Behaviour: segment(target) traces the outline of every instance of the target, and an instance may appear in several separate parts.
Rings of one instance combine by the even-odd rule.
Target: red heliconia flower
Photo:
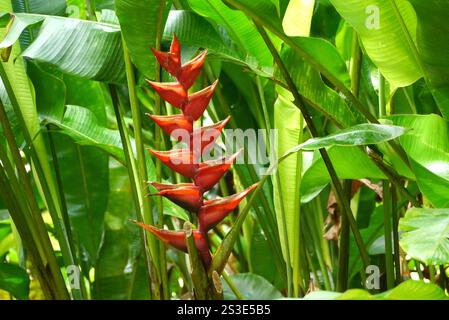
[[[177,249],[186,253],[188,252],[187,247],[185,236],[185,231],[175,231],[159,229],[159,228],[136,221],[131,221],[144,229],[149,231],[156,236],[165,243]],[[193,230],[193,235],[195,243],[198,253],[206,267],[210,266],[211,258],[210,251],[208,245],[206,235],[198,230]]]
[[[197,173],[198,165],[193,157],[193,153],[188,149],[176,149],[168,151],[156,151],[148,148],[148,150],[166,165],[171,169],[184,176],[189,178],[193,178]]]
[[[191,134],[193,131],[193,122],[188,119],[183,115],[161,116],[155,116],[150,114],[146,114],[152,119],[156,122],[159,127],[167,134],[171,136],[174,130],[184,129],[187,133]]]
[[[173,83],[162,83],[154,82],[147,80],[147,81],[156,91],[160,96],[163,99],[172,105],[177,108],[181,108],[188,102],[187,93],[183,86],[177,82]]]
[[[157,50],[151,49],[158,62],[164,69],[172,75],[176,77],[181,69],[181,60],[180,47],[179,42],[176,36],[174,36],[170,50],[170,52],[162,52]]]
[[[186,117],[195,121],[199,119],[205,111],[210,101],[217,86],[218,80],[210,86],[204,89],[189,96],[188,102],[182,109],[183,113]]]
[[[177,76],[178,80],[184,87],[187,90],[192,87],[200,73],[204,63],[207,54],[207,50],[204,50],[203,52],[191,61],[185,64],[181,67],[181,71],[178,77]]]
[[[191,212],[197,212],[203,203],[203,195],[198,187],[191,183],[186,183],[174,185],[168,184],[161,184],[153,182],[151,185],[156,188],[159,192],[153,195],[163,196],[185,209]]]
[[[257,187],[256,183],[245,190],[237,194],[227,197],[221,199],[217,199],[205,201],[203,206],[200,209],[198,213],[199,220],[199,224],[202,230],[210,230],[217,224],[225,218],[230,212],[234,211],[241,201],[253,190]]]
[[[194,122],[202,116],[211,100],[218,83],[218,80],[210,86],[198,92],[189,95],[188,91],[193,85],[200,73],[207,54],[207,49],[191,61],[181,66],[181,55],[179,41],[174,37],[169,53],[153,50],[154,55],[163,68],[178,80],[173,83],[160,83],[147,81],[163,99],[175,107],[181,109],[182,114],[166,116],[154,115],[149,115],[165,133],[178,139],[188,144],[188,148],[163,151],[148,150],[171,169],[188,178],[192,179],[194,183],[184,183],[175,185],[156,183],[150,183],[158,192],[150,196],[163,196],[183,208],[197,215],[199,223],[198,229],[193,231],[195,245],[205,267],[209,269],[211,258],[207,235],[208,231],[221,221],[231,212],[235,210],[244,197],[256,187],[256,184],[237,194],[221,199],[204,201],[204,194],[216,185],[239,155],[242,149],[232,156],[200,163],[201,156],[206,152],[210,151],[231,117],[228,117],[224,120],[212,125],[194,129]],[[174,231],[164,230],[141,223],[134,222],[166,243],[187,253],[187,246],[184,231]]]
[[[219,122],[215,124],[197,129],[193,130],[191,145],[194,153],[203,155],[210,151],[210,150],[226,125],[229,121],[231,117],[229,115],[226,119]],[[199,153],[197,148],[200,148]]]
[[[235,154],[228,158],[223,158],[219,160],[215,160],[206,162],[200,164],[198,170],[193,178],[195,183],[203,192],[208,191],[218,182],[230,167],[235,160],[239,155],[241,150]]]

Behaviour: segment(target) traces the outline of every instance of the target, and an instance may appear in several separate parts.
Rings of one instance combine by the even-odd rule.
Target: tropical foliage
[[[0,299],[270,299],[293,298],[318,299],[447,299],[449,287],[449,38],[449,2],[440,0],[0,0]],[[212,139],[199,146],[214,158],[198,163],[192,138],[207,135]],[[188,132],[187,151],[174,134],[181,129]],[[235,148],[228,147],[228,140],[236,141]],[[241,155],[230,156],[242,148]]]

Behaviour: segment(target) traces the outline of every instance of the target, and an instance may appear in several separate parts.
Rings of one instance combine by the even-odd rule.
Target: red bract
[[[190,95],[187,90],[191,88],[199,75],[208,51],[203,52],[191,61],[181,66],[180,44],[175,36],[169,53],[153,50],[154,55],[163,68],[178,80],[173,83],[160,83],[149,81],[148,82],[164,100],[181,110],[182,114],[167,116],[161,116],[149,115],[166,134],[174,136],[187,144],[187,148],[162,151],[148,150],[171,169],[184,176],[193,179],[193,183],[185,183],[176,185],[156,183],[150,184],[159,191],[151,196],[163,196],[185,209],[197,215],[199,223],[198,229],[193,231],[194,241],[202,261],[206,268],[210,267],[211,259],[207,236],[207,232],[226,217],[231,212],[236,209],[238,205],[257,185],[252,186],[240,193],[221,199],[203,201],[204,194],[216,185],[239,155],[241,150],[232,156],[201,163],[199,161],[204,152],[209,152],[231,117],[210,126],[194,129],[194,121],[199,119],[205,111],[217,86],[218,81],[206,88]],[[172,231],[159,229],[139,222],[134,222],[143,228],[149,231],[167,244],[187,253],[187,247],[184,231]]]
[[[198,147],[200,147],[200,154],[204,155],[204,154],[208,153],[213,146],[215,142],[230,119],[230,115],[226,119],[215,124],[197,129],[193,131],[191,146],[193,149],[194,153],[197,152]],[[199,146],[195,145],[198,144]]]
[[[152,182],[152,184],[159,192],[153,195],[163,196],[185,209],[191,212],[197,212],[202,205],[203,201],[202,194],[199,188],[193,184],[180,184],[174,185],[160,184]]]
[[[200,73],[205,60],[207,54],[207,50],[204,51],[194,59],[182,66],[179,77],[178,78],[179,82],[183,85],[186,90],[190,88],[193,85]]]
[[[187,97],[187,93],[182,85],[178,83],[162,83],[154,82],[147,80],[147,81],[156,91],[160,96],[163,99],[172,105],[177,108],[182,108],[188,102]]]
[[[180,47],[179,42],[176,36],[174,36],[172,44],[169,52],[163,52],[156,50],[152,49],[153,53],[157,60],[160,65],[168,72],[174,76],[176,76],[179,71],[181,67],[181,60]]]
[[[217,224],[225,218],[230,212],[234,211],[241,201],[253,190],[258,186],[256,184],[237,194],[224,198],[205,201],[198,214],[199,220],[199,224],[202,229],[210,230]]]
[[[235,160],[239,155],[241,151],[228,158],[224,158],[216,161],[210,161],[200,164],[193,179],[196,185],[200,187],[203,192],[208,191],[217,183],[230,167]]]
[[[168,151],[156,151],[151,149],[147,149],[166,165],[171,169],[184,176],[189,178],[193,178],[196,174],[198,166],[199,165],[195,163],[192,152],[188,149],[176,149]]]
[[[218,84],[218,79],[214,84],[200,91],[190,95],[188,103],[182,107],[183,113],[186,117],[195,121],[199,119],[205,111],[209,103]]]
[[[155,121],[160,128],[168,135],[172,135],[175,130],[183,130],[189,134],[191,134],[193,130],[193,123],[182,115],[164,116],[156,116],[149,114],[147,115]]]

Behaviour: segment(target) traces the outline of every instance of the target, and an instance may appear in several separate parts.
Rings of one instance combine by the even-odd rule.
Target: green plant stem
[[[159,242],[159,257],[162,291],[162,298],[167,300],[169,299],[168,280],[167,270],[166,251],[165,245],[161,242]],[[161,49],[163,30],[163,18],[166,2],[165,0],[159,0],[159,9],[157,22],[156,41],[154,49],[159,50]],[[158,220],[157,223],[158,227],[163,227],[163,221],[164,217],[163,210],[163,202],[161,197],[156,199],[157,205]],[[155,130],[155,139],[156,149],[160,149],[162,137],[162,133],[160,128],[156,125]],[[159,95],[155,95],[155,113],[159,115],[161,111],[162,100]],[[162,172],[161,161],[156,161],[156,171],[157,181],[162,181]],[[161,67],[156,63],[155,72],[155,82],[161,82]]]
[[[40,254],[40,250],[34,237],[32,237],[33,232],[32,227],[30,230],[30,223],[26,218],[27,213],[23,208],[24,203],[26,202],[16,198],[17,194],[15,190],[12,190],[12,185],[11,180],[7,178],[2,166],[0,166],[0,187],[2,191],[1,197],[7,207],[13,222],[19,232],[22,241],[25,247],[29,252],[31,262],[36,271],[36,276],[39,281],[41,287],[44,295],[47,299],[68,299],[69,297],[67,290],[59,292],[57,283],[61,281],[55,282],[51,274],[46,271],[46,257]],[[64,285],[64,282],[61,275],[60,279]]]
[[[186,222],[184,225],[184,229],[190,262],[191,268],[191,278],[192,280],[195,298],[197,300],[206,300],[208,296],[207,290],[208,286],[208,277],[204,268],[204,266],[198,254],[196,245],[194,240],[192,226],[190,222]]]
[[[138,181],[138,176],[134,156],[132,152],[131,144],[128,131],[126,129],[124,122],[124,117],[122,113],[119,100],[116,89],[110,84],[109,89],[112,100],[118,128],[120,135],[124,153],[127,171],[130,181],[131,191],[136,212],[136,217],[139,222],[143,222],[143,216],[141,210],[142,196]],[[142,229],[140,233],[142,246],[145,248],[145,255],[146,269],[148,276],[148,285],[151,291],[153,288],[153,298],[158,299],[160,298],[160,293],[159,289],[160,285],[160,278],[157,266],[153,264],[154,258],[158,256],[158,246],[155,245],[153,254],[151,251],[150,245],[147,239],[151,236],[146,235],[145,231]],[[151,257],[148,256],[149,253]]]
[[[286,269],[287,285],[287,295],[288,297],[292,296],[292,289],[293,285],[292,280],[292,261],[290,253],[290,248],[288,235],[284,203],[282,194],[280,178],[276,169],[275,178],[276,183],[278,186],[278,190],[281,190],[279,193],[279,197],[281,216],[284,243],[285,253],[285,258],[284,256]]]
[[[436,283],[436,267],[434,265],[430,265],[428,266],[429,270],[429,278],[431,279],[429,279],[431,283]]]
[[[144,197],[147,181],[148,183],[148,174],[147,170],[144,145],[142,131],[142,123],[141,114],[138,101],[136,87],[136,83],[134,69],[129,52],[124,39],[122,38],[124,57],[125,62],[129,97],[130,104],[133,122],[137,159],[137,174],[138,180],[135,188],[139,188],[142,196],[141,203],[142,203],[143,219],[144,223],[154,225],[154,221],[152,211],[152,202],[151,197]],[[150,252],[145,254],[147,266],[151,255],[152,258],[156,257],[157,249],[157,239],[152,235],[148,233],[145,245],[145,251],[151,250]]]
[[[235,285],[232,280],[226,272],[224,272],[226,271],[222,272],[222,276],[225,281],[238,300],[245,300],[244,296],[242,294]]]
[[[394,185],[391,186],[392,199],[392,203],[393,225],[393,251],[394,255],[395,275],[395,286],[401,283],[402,278],[400,258],[399,232],[399,207],[396,202],[398,202],[396,189]]]
[[[385,79],[379,69],[378,73],[379,83],[379,108],[378,110],[379,118],[385,117],[387,115],[386,108],[386,83]]]
[[[319,151],[331,178],[332,184],[338,205],[347,217],[349,223],[362,259],[363,264],[365,268],[369,265],[369,258],[355,220],[348,202],[345,198],[341,184],[327,152],[324,148]],[[293,81],[287,69],[281,59],[277,51],[266,32],[256,21],[254,21],[258,30],[271,52],[287,83],[289,88],[293,95],[295,100],[294,103],[301,111],[303,115],[312,137],[317,137],[318,133],[308,111],[305,106],[306,106]]]
[[[393,233],[392,226],[392,215],[394,214],[392,211],[392,201],[391,186],[389,181],[384,181],[383,185],[384,215],[384,225],[385,247],[385,256],[387,285],[387,289],[391,289],[394,287],[395,279],[394,280],[395,275],[393,255],[393,251],[392,234]]]
[[[353,32],[351,62],[350,67],[351,89],[352,92],[355,97],[359,97],[360,88],[361,74],[362,56],[362,52],[359,45],[359,41],[357,33],[354,28]]]
[[[32,161],[30,161],[33,165],[37,175],[44,197],[46,203],[54,225],[56,236],[59,242],[65,266],[71,266],[76,265],[73,252],[70,245],[67,235],[67,227],[63,222],[62,214],[58,196],[47,160],[47,155],[43,146],[43,142],[41,137],[31,137],[27,124],[22,113],[21,107],[2,63],[0,63],[0,75],[9,98],[13,107],[14,112],[21,127],[26,144],[28,145]],[[81,298],[79,290],[73,290],[73,297],[76,299]],[[35,143],[37,143],[34,139],[39,140],[40,146],[39,151],[37,151]]]
[[[55,172],[56,184],[58,188],[58,193],[60,197],[61,209],[62,211],[64,224],[66,225],[67,230],[67,234],[72,251],[75,252],[73,236],[70,227],[70,219],[67,206],[66,200],[64,196],[65,195],[59,163],[52,133],[50,129],[50,125],[47,125],[48,137],[50,148],[50,152],[52,157],[54,172]],[[80,288],[82,297],[87,297],[87,293],[83,279],[80,279]],[[75,261],[78,266],[79,262],[75,254]]]
[[[95,21],[97,20],[96,13],[96,8],[95,1],[91,0],[85,0],[86,8],[86,10],[88,14],[88,19],[90,20]]]
[[[349,240],[350,230],[346,215],[340,215],[341,223],[341,228],[339,245],[338,266],[339,264],[337,279],[337,291],[342,292],[346,291],[348,289],[349,273],[349,247],[350,243]],[[350,202],[351,196],[352,180],[345,180],[344,184],[345,194]]]
[[[14,170],[11,163],[2,147],[0,147],[0,161],[8,173],[9,179],[9,184],[5,175],[3,180],[5,185],[1,190],[5,190],[6,185],[10,185],[12,192],[9,193],[11,198],[17,198],[16,205],[12,204],[16,201],[10,198],[9,203],[14,207],[20,207],[20,209],[15,210],[11,208],[10,212],[16,223],[18,219],[22,220],[19,215],[25,220],[24,224],[18,222],[18,229],[22,239],[27,245],[27,249],[32,250],[32,260],[36,265],[40,273],[39,279],[47,296],[59,299],[68,299],[69,295],[63,279],[43,220],[30,183],[28,175],[25,169],[25,165],[22,159],[6,114],[2,101],[0,99],[0,120],[15,166],[18,171],[20,182],[16,178]],[[50,281],[53,285],[45,285]]]
[[[265,213],[264,215],[258,206],[253,206],[259,222],[268,240],[271,249],[276,258],[275,260],[277,269],[281,272],[285,271],[285,266],[283,266],[283,259],[279,242],[275,240],[278,233],[276,226],[277,225],[273,218],[269,218],[273,216],[267,214],[269,208],[263,207]],[[219,87],[216,88],[215,95],[220,103],[220,105],[223,109],[225,113],[231,114],[231,111]],[[242,170],[239,166],[235,166],[235,170],[241,182],[245,187],[250,185],[253,183],[248,182]],[[205,62],[205,68],[209,81],[213,81],[214,77],[211,67]],[[218,117],[216,117],[216,112],[210,112],[209,114],[214,122],[219,122]],[[237,124],[233,118],[231,118],[230,123],[232,128],[237,128]],[[245,166],[250,170],[252,166]],[[263,193],[260,197],[266,197]],[[262,205],[266,203],[267,202],[263,202]]]

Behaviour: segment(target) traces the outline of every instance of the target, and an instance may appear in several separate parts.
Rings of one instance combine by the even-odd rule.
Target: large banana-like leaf
[[[285,64],[288,69],[293,80],[300,93],[314,104],[316,108],[328,118],[342,127],[349,127],[361,121],[357,113],[353,113],[342,97],[325,85],[318,72],[305,63],[301,58],[293,49],[288,48],[282,51],[282,57]]]
[[[109,154],[124,164],[125,162],[123,151],[120,138],[118,131],[112,130],[105,127],[100,124],[94,114],[89,110],[82,107],[68,105],[64,116],[64,120],[60,121],[53,119],[46,119],[47,122],[55,125],[63,131],[61,132],[72,138],[78,144],[86,146],[94,146],[101,149],[108,154]]]
[[[164,33],[164,40],[170,41],[175,33],[182,44],[194,48],[204,48],[208,49],[208,56],[211,59],[217,59],[227,61],[244,67],[264,77],[272,77],[272,68],[260,66],[255,59],[237,52],[233,49],[226,31],[221,29],[220,34],[206,19],[191,11],[179,10],[171,10],[166,23]]]
[[[65,12],[67,7],[66,0],[50,0],[52,1],[44,0],[11,0],[15,12],[27,12],[39,14],[58,15],[63,15]]]
[[[286,159],[279,165],[278,172],[280,184],[277,183],[277,179],[273,178],[273,186],[275,210],[278,224],[280,241],[286,263],[288,262],[287,257],[291,259],[290,263],[293,263],[293,257],[298,253],[294,251],[298,249],[298,237],[300,210],[300,189],[302,157],[299,152]],[[275,127],[278,131],[277,154],[281,156],[297,145],[301,143],[302,135],[300,125],[302,115],[298,108],[287,98],[280,94],[275,104]]]
[[[436,115],[399,115],[390,117],[394,124],[411,129],[408,133],[400,138],[400,142],[410,159],[416,179],[421,191],[434,207],[445,208],[449,205],[448,197],[443,195],[449,191],[449,127],[447,121]]]
[[[10,46],[16,41],[27,26],[43,23],[36,38],[22,54],[22,57],[57,68],[65,73],[89,79],[114,83],[122,83],[125,75],[124,71],[125,67],[123,57],[120,30],[118,26],[101,23],[61,17],[32,14],[16,13],[14,17],[14,21],[5,40],[0,44],[0,48],[5,48]],[[17,57],[17,52],[13,57]]]
[[[203,16],[216,22],[227,30],[230,37],[235,43],[237,47],[243,54],[243,56],[251,56],[257,59],[258,63],[262,66],[269,66],[273,63],[271,55],[262,38],[257,31],[255,27],[242,12],[232,10],[228,7],[220,0],[188,0],[189,4],[194,11]]]
[[[284,34],[281,20],[279,16],[276,8],[272,2],[263,0],[255,0],[251,1],[241,0],[222,0],[227,4],[235,8],[240,10],[280,38],[299,54],[308,63],[327,77],[347,86],[350,87],[350,81],[346,65],[336,49],[333,45],[324,39],[308,37],[299,37],[291,38]]]
[[[151,53],[150,49],[156,47],[158,33],[158,29],[160,29],[161,36],[164,29],[164,23],[166,16],[165,12],[166,0],[115,0],[116,12],[120,22],[121,29],[132,59],[137,68],[149,79],[154,79],[156,65],[155,60],[151,58]]]
[[[367,53],[372,60],[379,68],[387,80],[396,87],[401,87],[410,85],[423,76],[417,57],[414,53],[414,42],[416,39],[416,30],[417,22],[416,15],[410,3],[405,0],[331,0],[331,2],[344,19],[358,32],[364,47]]]
[[[413,208],[408,210],[404,218],[400,220],[399,228],[402,232],[400,243],[405,252],[413,258],[417,259],[429,265],[443,265],[449,263],[449,209],[431,209]]]
[[[449,52],[449,41],[448,37],[449,31],[449,25],[446,20],[449,15],[449,2],[445,1],[435,0],[422,1],[418,0],[411,0],[418,16],[417,44],[423,66],[428,78],[433,95],[444,117],[449,119],[449,58],[447,53]]]
[[[92,295],[94,299],[129,299],[132,292],[132,288],[136,280],[147,284],[148,279],[136,279],[133,281],[138,253],[140,252],[140,243],[139,230],[131,226],[128,221],[131,218],[135,218],[134,207],[130,196],[131,190],[129,179],[126,173],[126,169],[115,161],[110,160],[110,169],[109,182],[111,191],[105,219],[105,233],[100,252],[96,268],[96,274],[94,288]]]
[[[287,7],[282,23],[284,31],[287,36],[304,36],[306,37],[310,35],[310,32],[313,14],[314,12],[315,0],[290,0]]]

